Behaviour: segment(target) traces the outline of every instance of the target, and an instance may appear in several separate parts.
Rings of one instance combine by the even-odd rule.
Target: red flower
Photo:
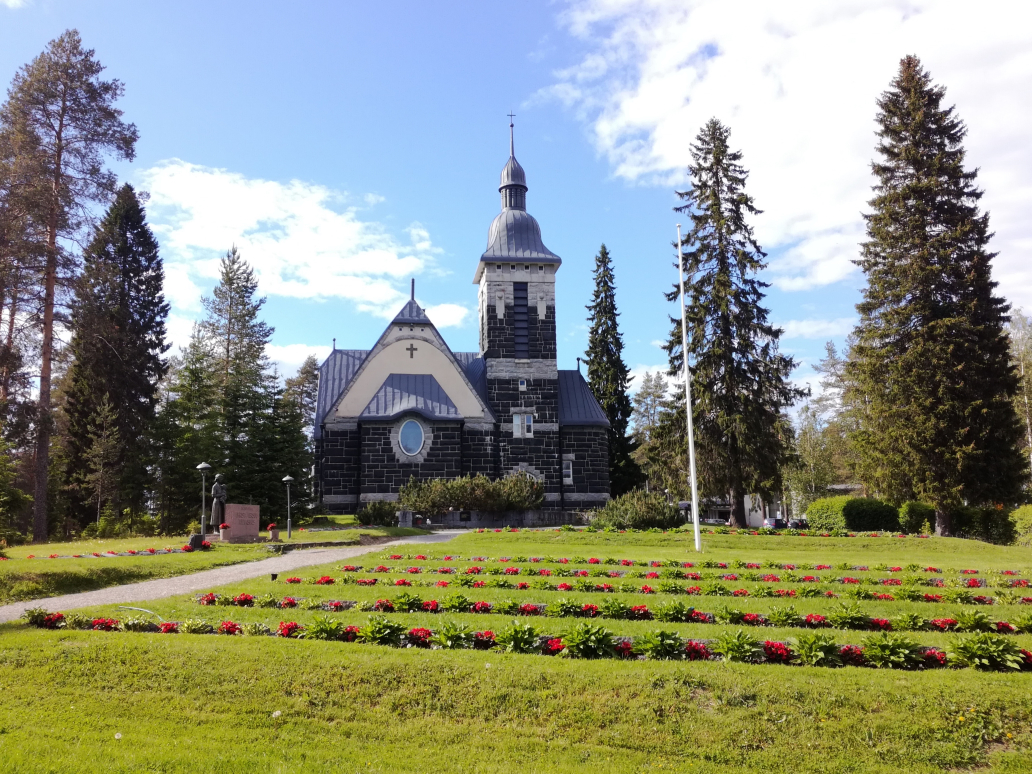
[[[574,573],[578,577],[588,577],[590,573],[586,570],[579,570]]]
[[[371,586],[376,585],[378,579],[374,578],[367,579],[357,579],[355,584],[362,586]]]
[[[869,627],[874,630],[883,631],[892,631],[892,624],[888,619],[876,618],[870,618]]]
[[[176,622],[161,622],[159,625],[159,631],[163,634],[175,634],[179,633],[179,624]]]
[[[893,595],[885,593],[878,593],[874,594],[874,598],[879,600],[886,601],[894,601]]]
[[[277,529],[277,525],[274,523],[270,523],[267,527],[267,531],[271,532]]]
[[[761,576],[760,580],[763,582],[780,582],[780,577],[776,575],[772,574],[768,574]]]
[[[645,576],[646,579],[657,579],[660,577],[659,573],[655,572],[648,572]]]
[[[152,554],[152,555],[156,553],[156,549],[152,548],[148,548],[147,551],[147,553]]]
[[[1010,582],[1009,586],[1012,588],[1027,588],[1030,584],[1029,580],[1025,579],[1017,579]]]
[[[378,599],[373,606],[373,610],[377,612],[382,612],[391,613],[395,611],[393,603],[389,600],[383,599]]]
[[[652,615],[647,606],[643,605],[631,606],[631,618],[642,620],[647,620],[652,618]]]
[[[598,606],[593,604],[583,604],[581,612],[583,616],[590,617],[596,617],[598,613]]]
[[[686,593],[690,595],[697,595],[701,594],[701,587],[697,586],[691,586],[686,588]]]
[[[422,568],[418,567],[410,567],[405,570],[406,573],[413,574],[419,574],[422,572]]]
[[[424,612],[437,613],[439,610],[439,604],[437,600],[427,600],[422,602],[422,609]]]
[[[354,572],[358,571],[359,567],[352,565],[345,565],[340,568],[344,572]]]
[[[474,632],[474,639],[473,641],[474,649],[485,650],[491,649],[495,644],[495,636],[493,631],[487,630],[483,631]]]
[[[1032,597],[1022,597],[1021,600],[1021,604],[1032,604]]]
[[[805,625],[814,628],[824,627],[828,625],[827,619],[825,616],[817,614],[808,614],[805,618]]]
[[[297,601],[295,598],[287,596],[282,599],[279,606],[282,608],[293,608],[297,606]]]
[[[567,564],[569,563],[569,559],[567,558],[558,558],[556,561],[561,564]]]
[[[747,613],[743,615],[742,622],[747,625],[752,625],[756,626],[763,625],[767,622],[762,615],[754,613]]]
[[[483,601],[479,601],[472,604],[469,612],[487,614],[491,612],[492,606],[489,602]]]
[[[521,572],[519,567],[507,567],[504,571],[504,575],[517,575]]]
[[[477,566],[472,566],[463,571],[468,575],[480,575],[483,571],[483,567]]]
[[[619,561],[622,566],[633,566],[635,561],[627,559],[623,559]]]
[[[542,560],[541,559],[540,557],[532,557],[528,560],[532,563],[538,563]]]
[[[738,581],[738,574],[729,573],[720,576],[722,580],[727,581]]]
[[[615,644],[615,649],[618,657],[623,658],[630,658],[633,654],[633,645],[631,641],[623,640]]]
[[[722,562],[717,564],[718,568],[725,569],[729,566],[725,563]]]
[[[59,558],[59,554],[52,554],[48,556],[51,559],[55,559]],[[130,554],[134,554],[137,552],[133,551],[129,551]]]
[[[390,567],[382,565],[377,565],[373,570],[373,572],[382,573],[388,573],[392,570]]]
[[[403,556],[399,554],[393,554],[389,556],[390,561],[391,560],[400,560],[404,557]]]
[[[962,569],[959,574],[970,575],[974,575],[978,574],[978,570],[972,569]]]
[[[303,580],[299,577],[289,577],[284,581],[289,584],[300,584]]]
[[[64,621],[65,616],[60,612],[55,612],[44,617],[43,624],[43,628],[50,629],[56,629],[60,628]]]
[[[824,591],[824,596],[828,598],[836,598],[839,596],[838,595],[831,591]]]
[[[981,595],[972,597],[972,602],[976,604],[993,605],[995,601],[992,597]]]
[[[931,578],[927,583],[927,585],[935,587],[940,587],[940,588],[944,586],[944,580],[941,578]]]
[[[683,576],[685,579],[694,580],[701,580],[702,577],[700,573],[696,572],[690,572],[688,573],[684,573]]]
[[[792,564],[785,564],[784,566],[783,564],[783,569],[792,571],[796,569],[796,565]]]
[[[854,666],[861,666],[865,663],[862,650],[859,646],[853,645],[843,645],[840,649],[839,654],[844,664]]]
[[[218,595],[214,593],[207,593],[198,598],[198,603],[205,606],[215,605]]]
[[[342,641],[347,642],[353,642],[357,639],[361,629],[358,626],[350,625],[346,626],[341,636]]]
[[[562,582],[557,585],[557,589],[561,591],[569,591],[573,589],[572,585],[566,582]]]
[[[542,648],[542,652],[546,655],[556,655],[566,648],[561,638],[553,638],[548,640]]]
[[[593,557],[592,557],[588,559],[588,563],[591,564],[600,564],[601,560],[597,558]]]
[[[894,567],[889,567],[888,570],[890,572],[898,572],[902,571],[902,567],[896,566]]]
[[[254,602],[254,597],[249,594],[243,593],[233,598],[234,604],[243,607],[252,607]]]
[[[415,555],[414,560],[424,561],[428,558],[424,555]]]
[[[779,642],[767,640],[763,645],[764,653],[767,661],[774,663],[781,663],[785,664],[789,663],[794,659],[794,655],[791,650],[786,644]]]
[[[482,588],[486,586],[486,581],[478,580],[473,583],[472,587],[475,588]]]
[[[708,647],[705,643],[695,640],[690,640],[685,643],[686,658],[689,660],[708,660],[713,657]]]
[[[691,622],[702,623],[711,623],[711,614],[706,613],[701,611],[694,610],[691,614],[690,619]]]
[[[325,605],[327,609],[333,612],[339,612],[345,609],[344,603],[340,601],[327,601]]]
[[[640,591],[644,594],[651,594],[655,593],[653,588],[648,585],[642,585]]]
[[[662,567],[663,563],[660,561],[651,561],[650,564],[651,567]]]
[[[902,580],[898,578],[885,578],[880,581],[882,585],[891,586],[902,586]]]
[[[231,621],[222,621],[218,628],[218,633],[228,635],[235,635],[240,633],[241,629],[240,625]]]
[[[747,569],[760,569],[761,565],[758,563],[746,563],[746,565],[745,565]]]
[[[857,578],[847,577],[849,576],[840,578],[840,582],[844,584],[860,584],[861,580]]]
[[[800,580],[803,582],[819,582],[820,578],[816,576],[807,575]]]
[[[682,568],[690,568],[694,567],[694,563],[690,562],[686,562],[682,563]]]
[[[935,648],[930,648],[924,652],[924,664],[925,668],[938,668],[947,666],[947,657],[946,653]]]
[[[394,585],[398,587],[403,587],[412,586],[411,581],[403,578],[395,579]]]
[[[447,567],[442,567],[435,570],[439,574],[453,574],[456,572],[455,568]]]
[[[525,615],[540,615],[541,611],[539,607],[534,604],[528,603],[520,606],[519,610],[520,614]]]
[[[99,631],[112,631],[116,630],[119,624],[117,620],[110,618],[97,618],[92,620],[92,630]]]
[[[832,565],[821,564],[815,566],[815,570],[819,571],[824,570],[828,570],[832,569]]]
[[[1013,633],[1017,630],[1013,625],[1007,622],[1003,621],[999,621],[995,623],[996,631],[999,633]]]
[[[595,591],[607,593],[608,592],[612,592],[614,589],[611,584],[604,583],[602,584],[596,584],[594,588]]]
[[[334,577],[329,576],[322,576],[315,581],[315,585],[331,585],[335,583]]]
[[[407,634],[407,640],[412,646],[422,648],[429,648],[430,643],[429,641],[432,634],[431,630],[421,627],[416,627],[409,630]]]
[[[189,553],[194,551],[193,547],[188,544],[187,544],[182,547],[181,551],[185,553]],[[28,557],[31,558],[33,557]]]
[[[939,574],[942,572],[940,568],[929,566],[922,571],[929,573]]]
[[[929,594],[927,593],[923,595],[924,601],[929,602],[942,602],[942,595],[934,594]]]
[[[780,597],[795,597],[797,592],[791,589],[776,589],[774,592],[775,596]]]
[[[744,589],[737,589],[732,592],[732,595],[736,597],[744,597],[749,595],[748,590]]]
[[[297,636],[299,632],[303,630],[303,627],[297,622],[281,622],[279,624],[277,634],[282,637],[289,638],[293,638]]]
[[[520,590],[525,590],[529,588],[529,584],[526,582],[518,582],[517,585],[517,589]]]

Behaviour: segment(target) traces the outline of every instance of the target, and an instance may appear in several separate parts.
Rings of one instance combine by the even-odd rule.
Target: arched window
[[[399,433],[399,443],[402,451],[409,456],[415,456],[421,451],[424,441],[424,433],[421,424],[415,420],[409,419],[404,422],[401,427]]]

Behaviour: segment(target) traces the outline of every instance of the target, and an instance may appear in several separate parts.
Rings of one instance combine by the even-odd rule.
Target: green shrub
[[[194,619],[189,619],[180,623],[179,632],[186,634],[210,634],[214,632],[214,627],[209,623],[205,621]]]
[[[333,619],[326,616],[316,616],[312,622],[305,629],[298,638],[317,640],[333,641],[341,639],[344,633],[345,627],[344,622],[338,619]]]
[[[987,614],[980,610],[976,609],[967,609],[959,612],[954,615],[957,622],[955,629],[961,632],[991,632],[995,630],[994,622]]]
[[[1027,634],[1032,633],[1032,612],[1027,612],[1017,615],[1012,621],[1013,624],[1018,632]]]
[[[361,642],[396,647],[400,647],[405,631],[404,625],[390,620],[383,616],[370,616],[367,625],[361,629],[358,638]]]
[[[743,630],[739,629],[732,632],[723,632],[710,649],[715,653],[722,656],[725,660],[735,662],[747,662],[759,660],[763,652],[762,647],[758,640]]]
[[[870,618],[863,611],[859,605],[853,604],[840,603],[839,608],[829,613],[827,617],[829,622],[833,627],[841,629],[866,629],[870,624]]]
[[[745,614],[743,611],[724,605],[714,613],[715,620],[719,623],[736,625],[741,623]]]
[[[604,507],[594,512],[591,523],[598,528],[612,527],[618,529],[671,529],[681,524],[683,520],[677,507],[669,503],[662,493],[636,489],[608,501]]]
[[[831,532],[837,530],[868,531],[886,530],[893,531],[899,529],[899,514],[894,506],[872,498],[863,498],[847,496],[838,496],[819,499],[810,504],[806,515],[811,529]]]
[[[902,531],[908,534],[922,534],[925,523],[934,524],[935,520],[935,510],[931,505],[917,501],[907,501],[899,508],[899,526]]]
[[[927,623],[926,619],[921,615],[914,613],[903,613],[891,619],[893,629],[899,631],[918,631],[922,630],[926,627]]]
[[[582,603],[572,601],[564,597],[549,604],[546,610],[546,615],[553,617],[576,617],[581,611],[582,607]]]
[[[803,665],[833,667],[842,665],[839,646],[831,636],[825,633],[816,632],[802,634],[790,641],[791,647],[796,656],[796,660]]]
[[[1014,524],[1015,532],[1015,542],[1020,545],[1027,546],[1032,546],[1032,505],[1024,505],[1014,510],[1011,514],[1011,518]]]
[[[603,599],[599,607],[600,613],[603,617],[613,619],[624,619],[630,617],[630,606],[617,599],[610,597]]]
[[[241,626],[241,633],[245,636],[267,636],[271,634],[271,629],[263,623],[257,622],[250,623],[246,623]]]
[[[509,597],[508,599],[502,600],[494,604],[492,611],[497,614],[506,615],[518,615],[521,604],[520,602]]]
[[[518,653],[536,653],[540,649],[538,630],[531,625],[514,621],[511,625],[497,634],[495,640],[497,645],[503,652]]]
[[[766,620],[770,625],[778,627],[794,627],[800,625],[802,619],[793,606],[789,606],[784,608],[778,607],[773,607],[766,615]]]
[[[954,665],[985,670],[1020,670],[1024,659],[1019,645],[1011,639],[989,633],[980,633],[970,637],[956,639],[947,649],[948,660]]]
[[[359,524],[388,527],[398,527],[398,522],[397,512],[399,508],[399,504],[395,502],[383,501],[374,501],[366,504],[357,516]]]
[[[39,628],[43,627],[45,618],[50,615],[50,611],[44,608],[39,607],[27,609],[23,612],[21,617],[31,626]]]
[[[563,634],[562,638],[565,648],[561,653],[562,657],[593,659],[598,658],[611,657],[615,655],[615,648],[612,632],[600,626],[585,622],[572,628]]]
[[[442,622],[430,639],[431,643],[442,649],[468,649],[473,647],[474,635],[470,627],[455,621],[447,620]]]
[[[1014,542],[1018,533],[1013,513],[1003,509],[991,508],[961,507],[952,513],[952,526],[954,534],[958,537],[973,539],[1000,545],[1008,545]]]
[[[656,620],[663,622],[686,622],[690,621],[695,608],[681,600],[672,600],[656,606],[653,611],[653,615]]]
[[[427,515],[442,515],[450,509],[486,512],[500,512],[534,510],[540,507],[544,498],[544,484],[527,473],[517,472],[493,482],[484,475],[470,476],[453,479],[432,479],[418,482],[414,477],[399,489],[399,502],[404,509]]]
[[[656,630],[636,637],[633,644],[633,652],[644,656],[648,659],[658,660],[681,659],[686,655],[684,642],[677,633],[661,630]]]
[[[885,668],[907,669],[912,668],[923,662],[923,650],[905,635],[889,632],[882,632],[878,634],[866,637],[863,642],[863,655],[866,662],[876,667]]]
[[[399,595],[392,600],[396,611],[401,612],[418,612],[422,610],[423,600],[417,595],[407,592]]]
[[[461,594],[457,594],[449,597],[441,602],[441,608],[450,612],[460,612],[465,613],[469,611],[473,603],[469,598]]]
[[[78,630],[88,630],[92,629],[92,619],[85,615],[77,613],[70,613],[65,616],[65,624],[66,628]]]
[[[121,621],[121,629],[126,632],[155,632],[159,630],[159,626],[147,618],[132,616],[126,618]]]

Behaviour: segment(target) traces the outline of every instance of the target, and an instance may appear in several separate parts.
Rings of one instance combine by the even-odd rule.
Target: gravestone
[[[240,543],[259,542],[260,518],[259,505],[253,505],[226,503],[223,521],[229,525],[228,543]]]

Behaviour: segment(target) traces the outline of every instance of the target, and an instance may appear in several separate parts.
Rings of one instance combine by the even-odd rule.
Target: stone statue
[[[225,517],[225,507],[227,496],[227,490],[221,474],[216,474],[211,492],[212,501],[211,510],[211,524],[213,529],[217,529],[223,522]]]

